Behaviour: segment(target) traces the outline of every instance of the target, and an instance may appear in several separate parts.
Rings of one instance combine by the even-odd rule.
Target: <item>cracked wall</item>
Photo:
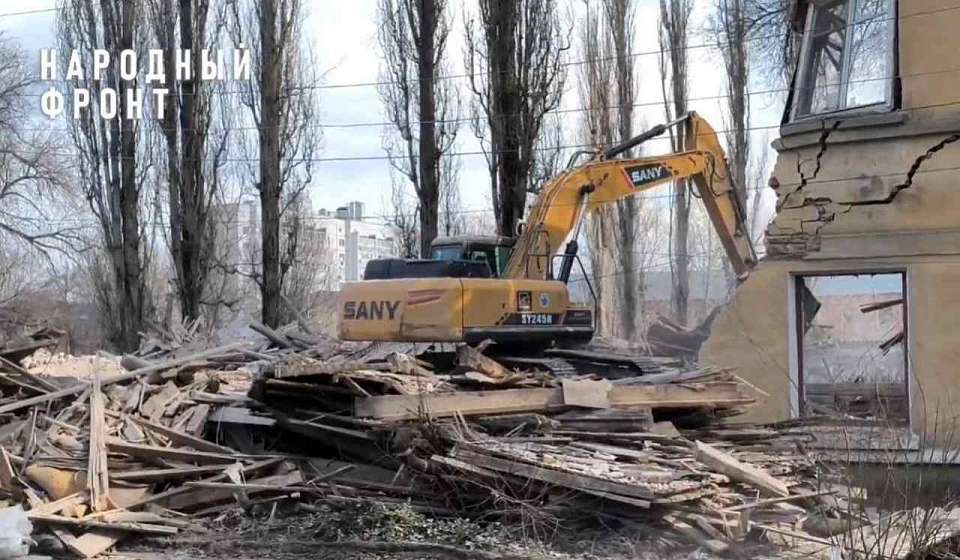
[[[778,195],[777,216],[767,229],[767,255],[719,315],[699,357],[706,364],[736,368],[739,374],[762,390],[758,406],[748,414],[747,420],[770,421],[791,418],[796,412],[797,348],[793,288],[797,275],[895,271],[904,272],[907,280],[909,384],[912,428],[917,432],[938,433],[960,429],[960,345],[955,340],[960,328],[960,72],[955,67],[955,53],[960,51],[960,10],[944,11],[945,2],[934,0],[901,0],[898,49],[901,101],[899,110],[785,125],[774,145],[779,154],[771,182]]]
[[[960,139],[960,133],[933,133],[914,136],[873,140],[862,130],[839,139],[839,130],[825,129],[816,144],[795,150],[785,150],[779,156],[772,181],[778,194],[777,217],[768,229],[767,249],[770,258],[816,258],[819,252],[834,257],[861,257],[863,252],[843,248],[851,236],[880,234],[886,236],[899,234],[916,235],[956,228],[960,202],[954,191],[960,162],[960,150],[951,149]],[[882,254],[881,247],[873,247],[869,254]]]

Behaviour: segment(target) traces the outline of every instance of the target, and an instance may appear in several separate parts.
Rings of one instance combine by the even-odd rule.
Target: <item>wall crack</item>
[[[884,198],[868,200],[838,203],[849,207],[843,213],[849,212],[855,206],[863,206],[889,204],[897,197],[899,193],[911,187],[913,183],[914,176],[918,173],[924,164],[945,147],[960,140],[960,133],[954,133],[939,142],[930,148],[923,154],[915,159],[910,168],[904,181],[893,187],[888,195]]]
[[[776,207],[777,213],[785,207],[790,197],[802,191],[808,184],[812,180],[816,179],[822,167],[822,158],[828,147],[828,140],[831,134],[838,129],[842,121],[836,120],[829,128],[824,125],[818,143],[818,151],[814,159],[816,165],[811,176],[808,177],[803,171],[803,164],[810,160],[804,160],[798,153],[797,160],[796,170],[800,178],[800,183],[794,190],[786,194]],[[806,205],[806,199],[801,206]]]

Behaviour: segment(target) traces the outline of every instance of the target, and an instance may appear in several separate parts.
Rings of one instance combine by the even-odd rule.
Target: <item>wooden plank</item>
[[[189,510],[233,499],[238,492],[231,483],[230,488],[205,488],[189,486],[196,483],[189,483],[186,487],[188,491],[168,498],[159,503],[165,507],[175,510]],[[295,485],[303,482],[302,474],[297,470],[285,474],[270,476],[249,481],[247,490],[242,490],[246,495],[251,495],[266,492],[262,488],[275,489],[279,487]],[[199,484],[216,484],[216,482],[202,482]]]
[[[860,307],[860,311],[865,314],[876,311],[903,304],[903,298],[897,298],[895,299],[885,300],[867,304],[862,304]]]
[[[231,407],[227,406],[218,409],[209,415],[208,421],[214,423],[232,423],[256,426],[273,427],[276,425],[276,420],[272,417],[255,415],[249,408]]]
[[[195,406],[191,410],[191,414],[183,427],[183,431],[191,435],[198,437],[202,437],[206,423],[211,411],[210,404],[200,404]]]
[[[4,447],[0,446],[0,488],[1,488],[9,492],[15,492],[15,486],[14,481],[16,476],[11,463],[9,455]]]
[[[38,394],[42,395],[48,392],[24,381],[14,374],[0,373],[0,380],[8,384],[18,387],[22,390],[28,391],[32,394]]]
[[[166,460],[192,464],[220,464],[225,465],[232,464],[238,461],[237,457],[230,455],[189,450],[128,443],[118,438],[108,438],[107,443],[109,449],[115,452],[123,453],[150,461]]]
[[[354,403],[354,414],[358,417],[367,417],[393,421],[418,419],[423,411],[433,416],[442,416],[514,413],[556,410],[564,408],[562,389],[509,389],[493,391],[482,391],[412,395],[388,395],[357,399]],[[709,407],[727,408],[753,403],[753,399],[744,396],[739,390],[739,384],[732,382],[713,382],[700,384],[629,386],[616,387],[608,395],[611,407],[626,406],[647,407],[658,410]]]
[[[81,383],[65,389],[25,399],[20,399],[8,404],[0,406],[0,414],[16,411],[53,401],[80,393],[89,387],[90,383]]]
[[[103,394],[101,390],[101,381],[99,372],[95,372],[94,378],[89,401],[89,417],[90,429],[88,451],[87,486],[90,494],[89,504],[93,511],[104,511],[108,508],[109,482],[108,463],[106,445],[106,435],[104,411],[105,407]]]
[[[784,497],[764,499],[752,502],[724,508],[724,512],[736,512],[754,509],[780,503],[817,497],[827,495],[831,495],[838,492],[832,489],[823,491],[796,494]]]
[[[41,502],[31,506],[29,512],[39,514],[60,514],[64,513],[68,515],[72,513],[75,508],[87,502],[87,497],[81,493],[76,493],[52,502]]]
[[[168,504],[168,501],[178,496],[196,491],[195,489],[184,486],[179,486],[167,490],[158,494],[146,497],[134,503],[126,505],[127,509],[132,510],[151,503],[157,503],[163,505]],[[280,463],[286,459],[282,457],[270,457],[263,460],[244,467],[243,470],[244,475],[258,475],[264,471]],[[223,481],[229,479],[229,475],[225,471],[221,473],[203,480],[209,482]]]
[[[653,497],[650,491],[642,487],[614,482],[608,480],[565,472],[531,464],[494,457],[462,448],[457,448],[454,453],[454,457],[480,467],[576,490],[582,490],[590,492],[599,492],[648,500]]]
[[[649,461],[651,456],[649,452],[640,451],[635,449],[606,444],[590,442],[572,442],[571,446],[583,449],[636,460],[641,461]]]
[[[190,478],[194,476],[215,473],[221,473],[225,468],[221,465],[210,465],[206,466],[159,469],[152,469],[118,472],[115,470],[110,473],[111,480],[118,481],[128,481],[132,480],[143,481],[179,480]]]
[[[127,373],[114,376],[103,380],[103,386],[134,380],[149,374],[171,369],[237,350],[243,346],[241,343],[234,343],[223,346],[214,348],[195,354],[160,362],[147,367],[137,369]]]
[[[167,381],[163,386],[159,392],[155,393],[151,396],[140,406],[139,411],[141,415],[153,419],[158,419],[162,416],[168,405],[176,400],[181,394],[180,390],[176,384],[171,381]]]
[[[553,420],[559,423],[557,429],[592,432],[651,432],[654,425],[652,411],[647,408],[626,407],[622,408],[594,409],[574,409],[552,416]]]
[[[356,399],[354,403],[354,412],[356,417],[369,417],[386,420],[412,420],[420,417],[421,410],[434,416],[451,416],[459,412],[464,415],[493,414],[547,410],[563,406],[562,393],[560,389],[510,389],[498,391],[483,391],[422,395],[390,395]]]
[[[432,377],[434,373],[419,363],[417,359],[407,354],[399,352],[393,352],[388,354],[386,359],[395,373]]]
[[[6,424],[0,427],[0,445],[10,442],[15,442],[26,425],[28,421],[24,420],[20,420],[16,421],[10,421]]]
[[[610,407],[610,402],[608,396],[612,388],[612,384],[606,380],[582,380],[562,379],[561,384],[564,404],[588,408],[606,409]]]
[[[288,484],[283,485],[269,484],[246,483],[240,484],[220,482],[199,482],[187,482],[186,486],[198,488],[221,489],[228,489],[236,491],[294,491],[308,493],[315,493],[324,494],[329,492],[329,489],[319,488],[315,486],[299,486]],[[309,481],[312,484],[318,484],[325,481],[338,478],[341,475],[354,469],[354,465],[348,464],[314,478]],[[302,483],[302,474],[300,480]]]
[[[724,452],[700,441],[696,441],[694,445],[695,451],[694,456],[696,460],[729,477],[733,480],[745,483],[775,496],[786,497],[790,494],[789,489],[785,483],[777,479],[758,467],[744,463]]]
[[[477,350],[467,345],[463,345],[457,348],[457,359],[460,366],[480,372],[494,379],[499,379],[511,376],[510,371],[494,360],[484,355]]]
[[[0,356],[0,364],[6,367],[11,371],[19,375],[34,385],[46,392],[56,391],[59,387],[40,376],[35,375],[19,365]]]
[[[666,520],[675,531],[715,554],[722,554],[726,552],[729,546],[726,542],[720,541],[703,534],[701,530],[673,516],[667,516]]]
[[[185,447],[190,447],[199,451],[204,451],[228,455],[234,454],[234,450],[188,434],[150,421],[136,416],[130,416],[131,420],[143,427],[168,439],[173,443]]]
[[[267,326],[257,322],[252,322],[249,326],[252,330],[260,334],[266,338],[271,342],[282,348],[293,349],[298,348],[286,338]]]
[[[97,529],[85,533],[79,537],[74,537],[69,545],[65,540],[64,544],[74,553],[84,558],[94,558],[107,551],[123,538],[124,534],[122,531],[118,531],[105,529]]]
[[[157,535],[172,535],[178,532],[178,528],[146,523],[111,523],[88,519],[78,519],[58,515],[33,513],[28,510],[27,515],[30,520],[39,523],[87,528],[103,529]]]

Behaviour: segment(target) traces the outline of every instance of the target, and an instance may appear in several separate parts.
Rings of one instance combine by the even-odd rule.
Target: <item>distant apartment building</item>
[[[340,283],[362,279],[367,262],[374,259],[389,257],[397,255],[397,235],[395,229],[390,225],[367,219],[364,215],[364,203],[354,201],[331,212],[322,210],[317,214],[314,227],[325,246],[329,248],[336,272],[332,275],[333,289],[339,289]]]
[[[309,262],[328,269],[327,273],[320,275],[323,279],[317,290],[338,290],[343,282],[361,279],[368,261],[397,255],[397,234],[393,226],[364,217],[365,208],[363,202],[355,201],[333,211],[322,209],[314,213],[307,200],[300,208],[299,254],[304,257],[302,262]],[[239,205],[229,205],[228,213],[232,218],[229,223],[236,222],[235,226],[222,225],[221,229],[226,233],[222,237],[231,248],[219,251],[231,257],[230,265],[236,266],[241,272],[248,275],[253,274],[259,269],[260,255],[260,231],[259,204],[253,200]]]

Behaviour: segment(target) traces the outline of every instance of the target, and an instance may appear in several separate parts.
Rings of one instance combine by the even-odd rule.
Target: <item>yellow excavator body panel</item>
[[[589,340],[593,333],[593,315],[590,307],[571,304],[566,285],[559,281],[491,278],[411,278],[406,279],[372,280],[346,283],[340,293],[338,304],[338,335],[341,340],[427,342],[480,342],[486,339],[508,342],[536,344],[561,339]]]

